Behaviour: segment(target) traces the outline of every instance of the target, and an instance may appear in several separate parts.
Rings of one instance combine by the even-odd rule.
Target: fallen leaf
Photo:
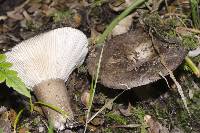
[[[119,107],[119,110],[122,115],[127,116],[131,116],[132,115],[131,110],[131,104],[129,103],[128,107],[124,107],[123,105]]]
[[[144,121],[147,126],[148,124],[149,129],[148,127],[148,133],[169,133],[169,130],[165,127],[161,125],[163,124],[161,124],[150,116],[151,115],[145,115],[144,117]]]

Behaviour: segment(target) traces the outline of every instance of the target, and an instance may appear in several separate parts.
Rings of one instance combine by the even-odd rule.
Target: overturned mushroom
[[[152,39],[142,28],[138,28],[133,31],[120,35],[116,36],[107,42],[104,47],[103,55],[102,55],[100,71],[99,76],[100,83],[107,87],[117,89],[126,89],[127,87],[131,88],[140,86],[145,85],[158,80],[162,78],[159,74],[160,71],[164,77],[169,73],[168,72],[161,62],[158,54],[163,56],[168,68],[171,70],[175,70],[179,66],[183,60],[185,55],[185,50],[178,44],[172,44],[160,41],[160,40],[154,37],[154,44],[152,44]],[[87,63],[89,73],[93,76],[95,75],[101,49],[102,48],[98,47],[92,51],[88,58]],[[156,46],[159,50],[159,54],[155,49]]]
[[[16,70],[21,78],[25,83],[29,89],[34,91],[38,100],[48,103],[57,107],[58,107],[70,114],[67,118],[63,116],[57,112],[47,107],[43,107],[44,112],[48,119],[52,122],[53,126],[59,130],[63,130],[65,128],[65,124],[69,122],[74,119],[72,110],[70,106],[70,103],[66,87],[65,86],[65,82],[68,78],[72,71],[78,66],[82,64],[88,51],[87,45],[88,45],[87,37],[79,30],[68,27],[60,28],[42,34],[34,37],[28,40],[22,42],[16,46],[9,52],[6,53],[8,62],[14,63],[12,69]]]

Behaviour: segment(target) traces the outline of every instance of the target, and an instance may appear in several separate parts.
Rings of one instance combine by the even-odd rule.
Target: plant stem
[[[16,132],[17,128],[17,125],[21,116],[22,112],[23,114],[24,109],[21,109],[18,113],[14,121],[13,127],[14,129],[14,133],[17,133],[17,130]]]
[[[86,121],[85,126],[84,133],[86,133],[88,121],[90,114],[92,106],[93,100],[95,94],[97,81],[98,79],[100,69],[101,65],[101,61],[103,53],[104,48],[104,44],[103,47],[102,46],[101,51],[99,59],[97,66],[97,69],[95,77],[95,81],[92,81],[90,92],[90,97],[88,109],[86,116]]]
[[[105,41],[107,37],[112,31],[113,29],[119,22],[120,21],[125,17],[132,11],[145,2],[147,0],[137,0],[135,1],[125,10],[118,16],[113,20],[103,33],[103,34],[99,36],[97,42],[96,41],[97,46],[101,46]]]
[[[187,55],[185,58],[185,60],[187,64],[191,69],[196,76],[199,77],[200,77],[200,72],[198,68],[197,67]]]
[[[194,26],[196,29],[200,28],[200,21],[199,16],[200,18],[199,13],[199,7],[198,9],[199,0],[190,0],[191,11],[192,19]]]

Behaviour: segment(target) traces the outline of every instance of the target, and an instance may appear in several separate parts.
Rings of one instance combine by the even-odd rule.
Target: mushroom
[[[67,124],[74,119],[73,113],[71,108],[68,94],[67,90],[65,86],[65,82],[74,69],[82,64],[85,58],[88,51],[88,44],[87,37],[80,31],[76,29],[68,27],[59,28],[39,35],[22,42],[16,46],[10,51],[6,53],[8,62],[13,63],[12,69],[18,72],[19,77],[23,80],[26,86],[35,93],[37,99],[44,102],[55,106],[67,112],[69,116],[67,118],[55,111],[51,109],[46,107],[42,107],[43,110],[48,119],[49,119],[55,128],[59,130],[63,130]]]
[[[152,44],[152,38],[145,32],[143,28],[136,28],[135,30],[127,33],[116,36],[111,39],[105,44],[103,53],[101,61],[101,64],[99,76],[100,83],[109,88],[118,89],[123,89],[132,88],[137,87],[151,83],[163,78],[159,75],[159,71],[164,76],[168,75],[168,72],[161,62],[160,59],[159,54],[163,56],[168,68],[173,71],[181,64],[186,54],[184,49],[178,44],[173,44],[162,41],[155,37],[154,38],[154,44]],[[93,77],[96,73],[96,66],[98,63],[101,51],[101,47],[96,47],[89,56],[87,60],[87,65],[89,73]],[[154,47],[156,46],[158,48],[160,53],[158,54]]]

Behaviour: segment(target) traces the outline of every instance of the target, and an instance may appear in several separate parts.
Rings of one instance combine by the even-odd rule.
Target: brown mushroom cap
[[[173,71],[181,64],[185,56],[185,50],[178,44],[172,44],[160,41],[160,40],[154,37],[154,46],[152,43],[152,38],[142,29],[135,29],[137,30],[120,35],[116,36],[111,39],[105,44],[100,68],[99,79],[102,84],[107,87],[115,89],[127,89],[127,85],[130,88],[136,87],[148,84],[156,81],[162,78],[159,74],[160,71],[164,76],[168,75],[168,71],[166,69],[160,61],[160,58],[154,48],[155,45],[159,49],[160,55],[163,56],[168,68]],[[92,77],[95,75],[98,62],[101,50],[101,48],[96,47],[91,53],[88,58],[87,63],[89,73]]]

